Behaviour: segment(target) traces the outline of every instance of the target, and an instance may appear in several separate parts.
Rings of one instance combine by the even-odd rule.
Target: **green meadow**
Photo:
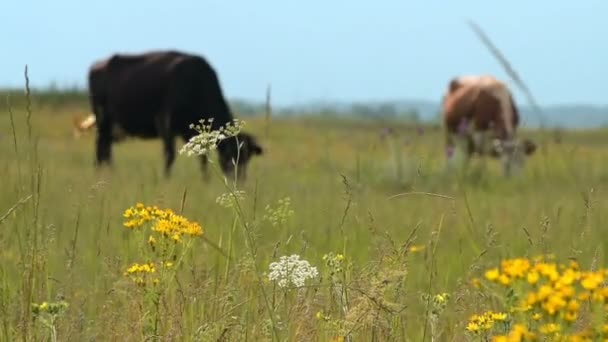
[[[501,175],[498,160],[474,160],[466,171],[446,166],[441,126],[417,126],[406,122],[312,117],[266,119],[264,113],[244,118],[244,130],[255,135],[265,151],[250,162],[246,181],[236,185],[213,171],[204,180],[197,158],[179,154],[170,178],[163,177],[161,140],[130,140],[113,146],[113,167],[94,169],[94,130],[76,139],[73,134],[73,117],[89,112],[85,102],[41,101],[34,92],[30,106],[20,93],[0,103],[0,341],[17,341],[481,341],[490,340],[489,333],[466,331],[471,315],[489,310],[508,312],[513,293],[508,286],[476,286],[474,279],[485,281],[484,272],[506,259],[552,255],[561,262],[577,261],[581,269],[598,270],[606,264],[608,208],[608,130],[563,131],[558,138],[553,131],[520,130],[519,134],[532,139],[540,146],[519,175],[507,179]],[[183,236],[179,242],[158,235],[155,246],[149,239],[154,226],[153,219],[138,229],[125,227],[125,211],[138,203],[171,211],[201,225],[203,235]],[[319,271],[302,286],[282,287],[269,276],[271,263],[295,253]],[[146,273],[146,283],[139,283],[126,271],[135,263],[155,263],[156,271]],[[238,190],[238,202],[219,203]],[[161,258],[174,265],[161,270]],[[591,322],[581,313],[577,325]],[[392,135],[382,134],[390,126]]]

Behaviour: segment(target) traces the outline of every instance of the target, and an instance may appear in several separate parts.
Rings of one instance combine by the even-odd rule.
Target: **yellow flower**
[[[578,314],[577,313],[572,311],[569,311],[564,315],[564,319],[569,322],[573,322],[577,320]]]
[[[506,260],[502,262],[502,266],[503,272],[507,275],[512,278],[523,278],[525,273],[527,272],[530,267],[530,263],[527,259],[519,258],[518,259]]]
[[[425,247],[424,245],[412,245],[414,246],[410,246],[408,250],[410,253],[414,253],[422,251],[426,248]]]
[[[443,293],[439,294],[436,294],[434,297],[434,302],[438,304],[442,304],[446,303],[449,298],[450,295],[447,293]]]
[[[547,278],[551,281],[556,281],[559,277],[559,275],[556,264],[553,264],[541,263],[536,265],[535,264],[535,269],[543,276]]]
[[[581,284],[585,289],[589,290],[593,290],[597,289],[600,284],[604,281],[604,276],[600,273],[589,273],[585,275],[584,274]]]
[[[542,325],[539,330],[540,332],[544,334],[548,334],[555,333],[561,331],[561,326],[557,324],[553,323],[547,323],[549,324]]]
[[[553,315],[559,311],[566,306],[566,302],[564,299],[557,295],[551,295],[548,299],[543,305],[543,309],[548,313],[551,315]]]
[[[493,268],[495,269],[488,270],[485,274],[486,279],[487,279],[491,281],[497,280],[500,275],[498,268]]]
[[[533,272],[529,272],[527,275],[527,282],[532,285],[534,285],[538,282],[539,278],[540,277],[538,272],[534,271]]]
[[[491,313],[491,318],[496,321],[505,321],[507,318],[507,314],[505,313],[500,312],[496,313]]]
[[[477,333],[479,332],[481,328],[480,328],[479,324],[478,324],[474,322],[469,322],[466,328],[466,330],[473,333]]]
[[[588,292],[583,292],[578,295],[578,299],[582,301],[587,301],[591,296],[592,295]]]
[[[568,302],[567,309],[571,311],[577,311],[580,309],[580,305],[578,301],[574,299],[573,299]]]
[[[336,256],[336,260],[341,261],[345,259],[344,255],[342,254],[337,254]]]
[[[553,288],[547,285],[543,285],[539,290],[537,295],[539,301],[543,301],[553,293]]]
[[[498,280],[502,285],[506,286],[510,284],[511,283],[511,279],[505,274],[501,274],[498,279]]]

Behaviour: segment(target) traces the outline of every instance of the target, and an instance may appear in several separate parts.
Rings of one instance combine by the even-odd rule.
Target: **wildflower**
[[[343,270],[343,262],[345,259],[344,255],[340,254],[335,254],[332,252],[329,253],[324,255],[322,259],[326,262],[326,266],[329,268],[331,275],[333,275],[337,273],[341,273]]]
[[[500,274],[500,277],[499,275],[498,280],[501,284],[506,286],[510,284],[511,283],[511,279],[505,274]]]
[[[519,259],[508,260],[502,261],[502,268],[505,274],[512,278],[523,278],[525,273],[530,269],[530,264],[528,260],[521,258],[517,258]]]
[[[44,311],[48,310],[49,305],[48,304],[47,302],[43,302],[39,307],[40,311]]]
[[[568,311],[564,316],[564,319],[569,322],[573,322],[577,320],[578,314],[576,312],[572,311]]]
[[[240,201],[244,199],[244,196],[245,192],[240,190],[237,190],[233,192],[235,193],[229,192],[231,193],[225,193],[221,195],[216,198],[216,203],[223,207],[228,208],[234,207],[233,206],[236,201]]]
[[[63,301],[53,302],[48,302],[44,301],[40,304],[32,303],[31,306],[32,314],[37,315],[45,314],[52,315],[57,315],[64,311],[69,306],[67,302]]]
[[[144,264],[140,264],[136,263],[131,266],[124,272],[124,276],[130,277],[133,282],[137,285],[142,287],[146,285],[146,280],[151,273],[156,273],[156,268],[154,262]],[[152,281],[156,284],[157,282]]]
[[[549,323],[540,327],[540,332],[544,334],[549,334],[559,332],[561,329],[560,325],[553,323]]]
[[[604,278],[602,274],[598,273],[589,273],[584,275],[582,280],[581,282],[581,286],[586,289],[589,290],[593,290],[597,289],[599,285],[603,282]]]
[[[141,264],[136,263],[134,264],[126,270],[125,275],[126,276],[131,274],[140,273],[152,273],[156,272],[155,266],[153,262],[145,264]]]
[[[168,237],[177,242],[181,242],[181,235],[199,236],[203,233],[200,225],[195,222],[191,222],[183,216],[175,214],[171,209],[160,209],[156,207],[145,206],[141,203],[137,203],[135,207],[132,207],[125,210],[124,216],[129,219],[123,224],[128,228],[134,229],[140,227],[147,222],[153,222],[151,230],[159,233],[164,237]],[[157,242],[155,237],[150,236],[148,242],[153,248]]]
[[[505,321],[507,318],[507,314],[505,313],[500,312],[496,313],[491,313],[491,318],[495,321]]]
[[[283,288],[288,286],[291,284],[296,287],[302,287],[307,279],[311,279],[318,276],[318,272],[316,267],[310,265],[309,262],[305,260],[301,260],[299,255],[294,254],[290,256],[282,256],[278,262],[273,262],[269,265],[270,271],[269,276],[269,280],[273,281],[277,281],[278,285]]]
[[[443,305],[447,302],[450,297],[451,296],[447,293],[443,293],[439,294],[436,294],[433,298],[435,303],[438,304]]]
[[[425,247],[424,245],[413,245],[408,248],[408,250],[410,253],[414,253],[422,251],[426,248]]]
[[[280,224],[285,224],[290,217],[293,216],[294,212],[290,207],[290,197],[286,197],[278,200],[278,204],[276,209],[268,205],[265,208],[266,213],[263,217],[264,219],[269,221],[274,227]]]
[[[454,156],[455,150],[453,146],[448,146],[446,149],[446,155],[448,159],[450,159]]]
[[[217,129],[212,129],[213,119],[209,119],[207,122],[203,119],[197,125],[191,124],[190,128],[195,130],[199,133],[188,140],[190,141],[186,142],[179,151],[180,155],[185,153],[189,156],[194,155],[208,155],[211,151],[216,150],[219,143],[223,140],[230,137],[235,136],[239,133],[245,122],[236,119]]]
[[[604,287],[604,282],[608,275],[607,269],[590,272],[582,272],[574,260],[566,264],[555,263],[552,256],[543,256],[529,260],[522,258],[502,260],[499,267],[491,268],[485,272],[485,277],[488,281],[505,286],[508,290],[506,301],[515,305],[509,308],[509,312],[519,312],[514,318],[524,320],[509,322],[506,314],[490,312],[472,316],[467,326],[468,330],[485,331],[486,340],[492,337],[491,341],[522,341],[537,340],[540,334],[547,338],[566,341],[590,341],[596,337],[604,337],[600,327],[579,319],[581,315],[582,302],[591,307],[592,312],[603,310],[602,315],[608,313],[608,287]],[[512,327],[506,334],[492,336],[495,323],[505,321],[503,328]]]
[[[540,276],[538,272],[534,271],[527,274],[527,282],[532,285],[535,285],[538,281]]]
[[[478,333],[481,329],[478,323],[473,322],[469,322],[467,325],[466,330],[473,333]]]
[[[495,269],[488,270],[485,274],[485,276],[488,280],[493,281],[497,279],[500,275],[498,268],[493,268]]]

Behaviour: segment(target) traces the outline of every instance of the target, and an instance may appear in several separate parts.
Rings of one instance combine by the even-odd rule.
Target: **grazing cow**
[[[516,140],[516,131],[519,124],[519,113],[512,96],[505,84],[491,76],[482,75],[480,76],[465,76],[453,79],[449,83],[448,89],[443,101],[443,118],[446,131],[446,150],[454,150],[456,137],[463,137],[467,143],[467,158],[476,153],[483,155],[487,153],[492,156],[502,158],[505,175],[510,174],[513,163],[521,165],[524,155],[531,155],[537,147],[531,140],[524,140],[520,142]],[[487,152],[486,141],[488,134],[493,142],[491,149]]]
[[[85,130],[97,125],[96,150],[96,164],[111,163],[111,144],[129,136],[146,139],[159,138],[163,140],[165,164],[165,176],[169,176],[171,167],[175,158],[175,139],[177,135],[186,141],[198,133],[189,126],[198,123],[202,119],[213,119],[211,128],[214,130],[233,121],[233,116],[223,95],[217,74],[203,57],[175,51],[156,51],[135,55],[127,55],[117,54],[93,64],[89,70],[88,79],[90,102],[94,117],[90,117],[78,125],[78,129]],[[234,162],[238,160],[237,164],[238,175],[244,178],[247,164],[252,156],[262,154],[263,150],[252,135],[242,132],[235,136],[221,141],[217,148],[220,167],[226,176],[234,172]],[[207,156],[201,156],[201,167],[206,174]]]

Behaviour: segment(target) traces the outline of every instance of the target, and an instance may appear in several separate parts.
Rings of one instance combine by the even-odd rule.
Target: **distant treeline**
[[[396,119],[419,123],[421,119],[419,113],[415,109],[407,108],[391,102],[374,103],[332,104],[315,103],[304,105],[285,106],[279,107],[271,105],[273,116],[291,116],[312,115],[324,117],[353,117],[363,119],[369,118]],[[88,93],[81,89],[64,89],[58,90],[50,88],[42,90],[30,89],[30,99],[33,110],[38,106],[51,107],[60,107],[71,106],[88,107]],[[239,116],[245,117],[249,116],[264,115],[267,109],[265,102],[256,102],[238,99],[229,99],[230,105],[234,112]],[[0,95],[5,105],[9,102],[12,107],[26,106],[26,91],[22,89],[0,90]]]
[[[347,118],[363,120],[375,120],[390,121],[397,120],[401,122],[438,124],[440,120],[440,107],[437,101],[394,100],[396,101],[357,102],[332,102],[314,101],[309,103],[284,106],[277,106],[271,103],[272,116],[279,117],[312,116],[330,118]],[[518,106],[522,117],[522,125],[527,127],[564,128],[594,128],[602,126],[608,127],[608,106],[595,106],[582,104],[549,106],[543,106],[541,115],[524,104],[520,102]],[[51,107],[60,107],[71,106],[88,109],[88,96],[86,91],[78,88],[59,89],[52,87],[43,90],[37,89],[31,89],[31,107],[34,111],[38,106]],[[243,117],[265,115],[266,105],[263,100],[253,101],[230,98],[229,102],[237,117]],[[25,91],[21,89],[9,90],[0,90],[0,108],[5,108],[8,100],[13,107],[23,107],[26,103]]]

